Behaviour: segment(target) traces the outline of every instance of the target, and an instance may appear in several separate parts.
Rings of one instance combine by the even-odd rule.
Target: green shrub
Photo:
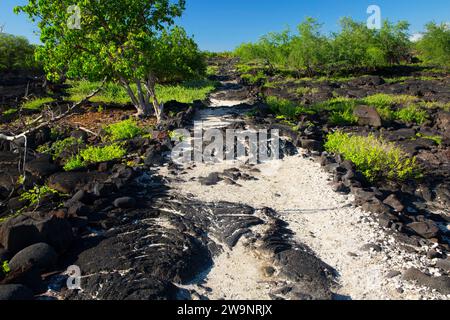
[[[68,160],[64,166],[64,170],[67,171],[71,171],[83,168],[85,167],[85,164],[83,160],[80,155],[76,155],[68,159]]]
[[[37,148],[37,152],[48,154],[52,156],[54,160],[58,158],[62,155],[62,153],[69,150],[76,149],[81,145],[83,144],[83,140],[72,137],[70,137],[63,140],[59,140],[50,145],[43,145]],[[75,150],[76,153],[79,150]]]
[[[116,159],[121,158],[126,155],[126,150],[118,144],[115,144],[102,147],[89,147],[81,151],[80,154],[84,161],[88,163],[96,163],[108,161]]]
[[[417,47],[420,53],[420,57],[425,63],[430,64],[443,66],[450,67],[450,29],[448,25],[444,23],[438,26],[436,23],[429,23],[426,27],[427,30],[422,39],[417,43]]]
[[[44,105],[51,103],[55,101],[54,99],[49,97],[44,97],[46,98],[39,98],[28,101],[23,104],[23,108],[28,110],[39,111],[41,110]]]
[[[281,99],[277,97],[273,96],[270,96],[266,98],[266,102],[270,108],[271,112],[273,112],[275,115],[282,116],[288,120],[292,120],[297,118],[300,113],[299,107],[294,103],[286,99]]]
[[[396,112],[395,113],[395,118],[406,123],[411,123],[422,124],[428,120],[428,114],[425,110],[421,110],[420,108],[415,105],[412,105],[402,108]]]
[[[359,171],[370,181],[375,181],[384,178],[391,180],[404,180],[410,178],[417,178],[421,177],[420,168],[416,162],[416,158],[410,156],[394,144],[385,141],[372,135],[365,137],[352,135],[338,131],[328,135],[325,147],[327,151],[340,154],[354,163]]]
[[[10,271],[11,273],[11,269],[10,269],[8,261],[2,261],[0,260],[1,264],[0,262],[0,275],[4,274],[3,275],[3,276],[7,275]]]
[[[133,119],[129,119],[123,121],[106,126],[104,130],[107,136],[107,141],[118,141],[123,140],[132,139],[139,135],[143,132],[141,128],[137,125],[136,121],[132,120]]]
[[[213,76],[217,75],[219,71],[219,68],[220,67],[212,65],[214,66],[208,66],[206,71],[206,75],[209,76]]]
[[[108,146],[99,147],[91,146],[85,149],[81,150],[79,154],[69,159],[64,167],[64,170],[69,171],[77,169],[84,167],[89,164],[104,162],[119,159],[126,155],[126,151],[123,147],[118,144],[106,145]]]
[[[360,102],[376,108],[382,119],[387,121],[392,120],[399,120],[408,122],[415,121],[422,121],[416,123],[420,124],[424,122],[423,117],[426,116],[426,112],[420,110],[415,106],[412,105],[420,100],[416,97],[407,95],[405,95],[374,94],[376,95],[369,96],[361,100]],[[404,108],[398,111],[394,111],[395,107],[403,104]]]
[[[334,98],[324,102],[317,103],[313,107],[317,112],[321,112],[325,111],[329,113],[329,123],[333,125],[349,125],[356,124],[358,120],[354,115],[353,111],[357,103],[357,101],[353,99],[338,97],[339,98]]]
[[[441,145],[443,141],[443,138],[441,136],[435,135],[426,135],[419,133],[418,132],[417,137],[434,141],[436,144]]]
[[[7,110],[2,113],[4,117],[5,116],[9,116],[14,114],[17,113],[18,110],[15,108],[11,108]]]
[[[293,34],[288,30],[279,33],[273,32],[262,37],[255,43],[245,43],[236,48],[235,53],[243,62],[261,62],[269,66],[296,72],[299,77],[304,73],[308,75],[336,73],[343,70],[350,71],[358,71],[358,69],[372,69],[407,62],[411,54],[411,43],[408,36],[409,24],[403,21],[394,24],[384,20],[381,30],[370,30],[365,22],[357,22],[349,18],[341,19],[341,31],[328,36],[321,33],[321,25],[314,19],[308,18],[297,27],[297,34]]]
[[[326,37],[320,34],[321,25],[316,20],[308,17],[305,22],[301,23],[298,27],[298,36],[294,36],[290,44],[290,52],[287,60],[290,67],[297,71],[306,72],[307,75],[311,76],[325,69],[329,60],[329,54],[331,51],[330,42]]]
[[[261,70],[254,74],[246,73],[241,75],[241,79],[251,85],[262,85],[267,81],[267,77],[262,70]]]
[[[32,189],[25,192],[19,197],[20,201],[26,201],[29,205],[30,206],[38,205],[43,197],[54,194],[60,194],[55,190],[51,188],[46,185],[43,186],[36,186]]]
[[[0,32],[0,72],[9,71],[39,71],[41,67],[39,63],[36,62],[34,54],[36,46],[30,44],[28,40],[24,37],[16,36]]]
[[[299,87],[295,89],[295,93],[302,97],[309,94],[315,94],[319,91],[318,90],[317,88],[305,87]]]

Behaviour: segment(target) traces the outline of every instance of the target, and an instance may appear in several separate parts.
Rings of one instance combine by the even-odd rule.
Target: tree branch
[[[53,122],[58,121],[67,116],[75,109],[84,104],[91,98],[99,92],[103,86],[106,80],[106,77],[102,82],[100,86],[90,94],[80,101],[76,103],[71,106],[64,112],[56,116],[52,116],[52,118],[37,125],[21,133],[14,135],[9,136],[4,134],[0,134],[0,140],[13,141],[23,138],[32,133],[44,127]],[[42,120],[43,117],[39,117],[36,121]]]

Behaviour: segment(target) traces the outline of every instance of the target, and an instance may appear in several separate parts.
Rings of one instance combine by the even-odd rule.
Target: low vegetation
[[[300,114],[305,113],[314,113],[314,110],[308,110],[302,107],[291,101],[273,96],[266,97],[266,102],[270,108],[271,112],[276,115],[282,117],[287,120],[296,120]]]
[[[29,207],[39,205],[42,199],[46,197],[51,195],[55,195],[59,194],[59,192],[51,188],[46,185],[42,186],[35,186],[31,189],[21,194],[20,199],[20,201],[26,202],[27,203]]]
[[[34,111],[39,111],[47,104],[49,104],[55,101],[53,98],[49,97],[45,97],[43,98],[39,98],[33,99],[24,103],[22,107],[23,107],[23,109]]]
[[[16,114],[18,110],[15,108],[11,108],[5,111],[3,111],[2,115],[5,116],[10,116],[15,114],[15,112]]]
[[[316,103],[310,106],[302,106],[288,100],[272,96],[266,97],[266,102],[275,115],[284,117],[291,120],[297,120],[298,116],[302,114],[306,114],[327,113],[329,124],[345,126],[357,124],[358,119],[354,114],[355,107],[359,105],[366,105],[375,107],[384,121],[391,121],[396,120],[405,123],[424,124],[429,118],[427,111],[419,105],[426,104],[416,97],[405,95],[376,94],[362,99],[355,99],[338,97],[322,102]]]
[[[450,62],[450,30],[446,24],[438,25],[433,23],[429,24],[422,40],[416,45],[411,42],[408,35],[409,24],[403,20],[395,24],[388,21],[383,22],[381,29],[377,30],[370,30],[364,22],[357,22],[349,18],[343,18],[340,22],[341,30],[330,35],[324,35],[321,31],[322,26],[316,19],[308,18],[297,27],[297,34],[288,29],[281,32],[272,32],[262,37],[255,43],[245,43],[236,48],[234,54],[241,58],[241,62],[250,63],[257,62],[273,71],[290,70],[298,78],[309,76],[340,74],[346,75],[363,71],[371,71],[388,66],[411,63],[414,54],[418,54],[425,63],[448,67]],[[241,66],[241,73],[248,73],[249,69],[245,72]]]
[[[119,159],[125,156],[127,152],[121,145],[117,144],[111,144],[103,147],[97,146],[91,146],[87,148],[82,150],[76,155],[70,158],[66,163],[63,170],[70,171],[82,168],[90,164],[112,161],[113,160]]]
[[[352,135],[338,131],[328,135],[325,146],[326,150],[333,153],[340,154],[354,163],[359,171],[370,181],[374,181],[383,179],[396,180],[414,179],[421,177],[420,168],[415,157],[411,157],[394,144],[385,141],[372,135],[365,137]]]
[[[356,124],[358,120],[356,116],[354,116],[353,111],[357,104],[357,100],[353,99],[338,97],[329,100],[325,102],[318,103],[312,106],[313,110],[317,112],[321,112],[325,111],[329,113],[329,117],[328,120],[330,124],[335,125],[349,125]]]
[[[0,260],[0,279],[5,276],[9,273],[11,272],[8,261],[5,260],[5,261]]]
[[[418,133],[417,136],[418,138],[427,139],[433,141],[438,145],[442,145],[443,141],[443,137],[438,135],[427,135],[420,133]]]
[[[192,80],[190,81],[186,81],[179,84],[167,85],[156,85],[155,89],[160,102],[163,103],[173,100],[175,100],[181,103],[191,103],[196,100],[204,100],[210,92],[214,90],[216,86],[216,83],[208,80]],[[132,103],[131,99],[126,90],[121,85],[114,83],[106,83],[98,94],[90,99],[91,102],[110,104],[115,104],[124,105]],[[85,80],[81,80],[79,81],[73,81],[69,82],[71,86],[68,90],[70,101],[79,101],[100,86],[100,82],[92,82]],[[134,85],[130,85],[132,91],[136,92],[138,88]]]
[[[123,140],[132,139],[139,135],[143,133],[143,130],[137,125],[136,121],[132,119],[128,119],[123,121],[106,126],[104,129],[106,136],[106,140],[114,142]]]
[[[38,147],[37,150],[38,152],[51,155],[54,160],[60,158],[63,153],[69,151],[74,152],[72,151],[78,152],[80,147],[83,143],[82,139],[78,139],[74,137],[70,137],[65,139],[56,141],[56,142],[50,144],[46,144]]]

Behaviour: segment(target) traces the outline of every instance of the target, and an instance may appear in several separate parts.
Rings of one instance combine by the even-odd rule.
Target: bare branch
[[[8,141],[14,141],[24,137],[50,124],[50,123],[58,121],[67,116],[80,106],[84,104],[91,98],[99,92],[103,86],[106,80],[106,77],[102,83],[97,89],[80,101],[76,103],[71,106],[64,112],[56,116],[52,115],[50,119],[39,124],[21,133],[14,135],[9,136],[4,134],[0,134],[0,139]],[[33,121],[33,123],[38,122],[44,118],[41,116]]]

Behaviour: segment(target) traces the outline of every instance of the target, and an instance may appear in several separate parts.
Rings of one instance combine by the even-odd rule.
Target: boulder
[[[45,242],[52,246],[58,252],[64,252],[69,249],[74,239],[74,235],[70,223],[66,219],[62,219],[52,216],[41,221],[35,224],[38,230]]]
[[[128,209],[133,208],[136,206],[136,201],[134,198],[130,197],[122,197],[114,200],[114,206],[118,208],[124,209]]]
[[[444,135],[446,138],[450,138],[450,112],[443,111],[439,111],[436,117],[436,123],[437,127],[441,129],[443,131]]]
[[[80,188],[80,190],[82,186],[94,181],[102,181],[107,178],[107,174],[94,172],[90,173],[84,172],[63,172],[61,173],[57,173],[51,176],[48,181],[48,186],[56,190],[61,193],[70,194]]]
[[[412,281],[417,283],[420,285],[428,287],[436,290],[442,294],[446,295],[450,295],[450,277],[445,276],[437,277],[433,277],[424,273],[417,269],[413,268],[407,270],[403,275],[403,279],[407,281]]]
[[[20,301],[33,300],[33,293],[31,290],[24,286],[19,284],[8,284],[6,285],[0,285],[0,301]]]
[[[86,216],[90,215],[91,211],[91,209],[80,201],[75,201],[67,203],[68,207],[68,212],[69,216],[73,217],[80,216]]]
[[[385,81],[382,77],[374,75],[375,76],[372,76],[368,75],[370,76],[364,76],[353,80],[349,82],[349,85],[357,87],[366,86],[377,86],[381,85],[385,83]]]
[[[382,121],[380,116],[376,108],[368,106],[362,105],[361,106],[357,106],[354,110],[354,114],[358,119],[358,124],[362,126],[366,126],[367,125],[373,127],[381,127],[382,125]]]
[[[344,183],[340,182],[336,182],[338,183],[334,183],[332,186],[333,191],[339,193],[344,194],[348,194],[350,192],[350,188],[344,185]]]
[[[301,139],[300,142],[302,148],[307,150],[316,151],[322,151],[323,149],[322,144],[320,141],[309,139]]]
[[[57,253],[52,247],[45,243],[38,243],[24,249],[19,252],[10,260],[9,265],[12,272],[19,270],[23,270],[31,266],[40,270],[41,271],[47,271],[56,264],[58,257]]]
[[[450,273],[450,258],[446,258],[448,259],[439,259],[436,263],[436,267],[441,269],[448,273]]]
[[[86,192],[84,190],[80,190],[74,194],[72,198],[68,201],[68,203],[71,202],[71,203],[79,201],[80,202],[82,202],[86,200],[87,196]]]
[[[68,249],[74,238],[71,226],[67,220],[54,216],[47,218],[32,217],[23,215],[11,219],[0,226],[0,242],[5,249],[14,254],[27,247],[40,242],[45,242],[53,246],[58,251],[62,252]]]
[[[113,193],[117,191],[117,187],[114,184],[110,183],[104,183],[98,182],[94,184],[91,191],[93,195],[97,196],[98,197],[107,197],[111,195]]]
[[[398,140],[411,140],[409,139],[417,138],[416,133],[417,133],[415,129],[409,128],[405,128],[390,132],[390,135],[393,139]]]
[[[58,166],[54,165],[56,164],[51,163],[49,157],[40,157],[30,162],[26,163],[25,168],[26,171],[39,178],[44,178],[49,176],[53,174],[58,171]]]
[[[392,194],[384,200],[383,203],[389,206],[395,210],[397,212],[402,212],[405,208],[405,207],[400,200],[399,201],[395,194]]]
[[[416,222],[408,224],[407,226],[419,235],[426,239],[436,238],[439,234],[440,229],[438,227],[434,222],[430,221],[425,221],[421,222]]]
[[[29,246],[42,241],[43,240],[42,236],[39,232],[35,225],[33,220],[26,216],[17,216],[19,217],[12,218],[7,221],[0,226],[0,242],[4,248],[6,248],[14,254],[23,249]]]
[[[164,162],[163,152],[168,151],[166,148],[160,145],[153,145],[151,146],[150,146],[145,155],[145,157],[144,164],[148,166],[158,166],[163,164]]]
[[[200,177],[199,179],[199,183],[200,181],[201,185],[209,186],[216,185],[218,182],[222,180],[217,172],[213,172],[206,177]]]

